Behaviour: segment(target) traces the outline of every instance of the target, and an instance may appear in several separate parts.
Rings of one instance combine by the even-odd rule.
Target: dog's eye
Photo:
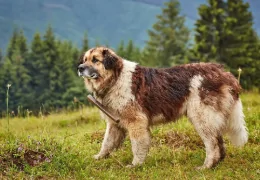
[[[92,62],[95,63],[99,61],[99,60],[94,57],[93,56]]]

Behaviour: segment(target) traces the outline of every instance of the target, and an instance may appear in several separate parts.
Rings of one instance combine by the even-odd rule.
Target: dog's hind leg
[[[219,114],[213,112],[213,110],[209,109],[201,108],[204,110],[196,112],[196,116],[193,111],[193,116],[189,115],[189,118],[203,141],[206,149],[206,157],[204,163],[201,167],[198,167],[198,169],[202,169],[209,168],[216,166],[220,161],[224,159],[225,155],[225,150],[222,135],[222,125],[215,122],[224,122],[224,121],[223,117]]]
[[[207,96],[201,96],[204,92],[201,87],[201,83],[204,79],[199,75],[194,77],[191,81],[190,86],[190,95],[187,101],[187,115],[189,119],[192,123],[203,141],[206,149],[206,157],[203,165],[197,169],[201,169],[210,168],[216,166],[220,161],[224,159],[225,155],[225,150],[222,135],[227,122],[226,121],[225,111],[227,113],[230,108],[233,100],[229,93],[223,90],[229,90],[228,88],[222,89],[223,91],[222,94],[214,94],[217,92],[211,92],[211,95],[207,90]]]
[[[107,122],[107,126],[104,138],[102,144],[102,146],[100,152],[96,155],[93,157],[96,159],[100,159],[105,157],[109,155],[113,150],[117,148],[121,145],[125,138],[126,133],[124,129],[120,128],[117,124],[111,122]]]

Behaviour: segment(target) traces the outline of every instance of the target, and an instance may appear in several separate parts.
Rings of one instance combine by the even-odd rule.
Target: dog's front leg
[[[96,155],[94,155],[95,160],[96,159],[100,159],[103,158],[107,156],[116,148],[118,148],[125,138],[125,130],[121,128],[116,124],[111,122],[107,122],[107,125],[105,135],[103,140],[102,145],[100,152]]]
[[[151,138],[150,137],[150,132],[149,128],[141,127],[137,127],[139,126],[132,128],[129,129],[129,134],[131,142],[133,155],[134,156],[133,159],[132,164],[127,166],[128,167],[132,167],[143,163],[149,150]]]

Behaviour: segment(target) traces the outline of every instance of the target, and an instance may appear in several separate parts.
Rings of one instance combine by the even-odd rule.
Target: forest
[[[154,24],[147,32],[149,37],[143,46],[132,40],[125,40],[123,36],[121,41],[116,47],[100,43],[98,38],[95,45],[89,31],[82,32],[81,46],[76,46],[74,41],[60,39],[52,23],[43,33],[35,32],[32,40],[26,36],[25,29],[19,28],[14,28],[8,44],[0,53],[0,179],[37,179],[41,180],[50,179],[128,179],[132,180],[143,179],[219,179],[232,180],[259,179],[260,171],[260,100],[260,52],[260,38],[254,27],[254,21],[248,0],[208,0],[198,8],[198,18],[193,29],[188,28],[185,23],[187,19],[181,13],[181,6],[178,0],[170,0],[165,3]],[[226,70],[234,74],[240,83],[243,89],[240,95],[249,137],[244,147],[234,147],[224,135],[226,158],[212,169],[198,170],[194,168],[204,163],[205,155],[205,147],[198,133],[188,118],[184,117],[173,123],[151,127],[151,145],[146,160],[142,165],[131,168],[125,167],[133,160],[132,146],[135,141],[131,141],[128,133],[125,140],[117,151],[112,152],[109,157],[101,160],[94,160],[94,156],[100,149],[106,130],[106,123],[100,116],[100,112],[87,101],[88,92],[84,86],[83,79],[77,76],[77,68],[80,56],[93,46],[106,46],[111,48],[123,58],[137,62],[142,66],[155,67],[169,67],[181,64],[201,62],[213,62],[223,64]],[[164,0],[141,0],[148,3],[162,2]],[[80,5],[81,0],[65,2]],[[1,0],[0,1],[0,21],[1,17]],[[87,1],[93,3],[102,1]],[[209,128],[209,132],[214,130]]]
[[[240,81],[242,87],[244,91],[259,91],[260,81],[260,42],[259,37],[253,27],[253,17],[248,3],[242,0],[235,1],[231,0],[226,1],[222,0],[208,0],[208,4],[202,4],[198,9],[199,19],[195,22],[194,36],[190,35],[192,30],[185,26],[185,16],[180,15],[180,3],[176,0],[166,2],[153,27],[147,31],[149,38],[143,48],[139,47],[132,40],[126,41],[121,41],[117,47],[111,47],[123,58],[137,62],[143,66],[156,67],[168,67],[186,63],[201,62],[215,62],[223,64],[227,70],[231,72],[238,78],[239,74],[238,69],[241,70]],[[11,116],[24,116],[31,113],[37,115],[40,113],[47,114],[53,111],[59,111],[65,109],[73,110],[79,108],[83,104],[88,105],[86,98],[88,93],[84,86],[82,79],[77,76],[77,69],[78,59],[81,54],[90,48],[87,31],[81,33],[85,33],[81,47],[75,46],[71,41],[61,40],[55,36],[51,24],[43,34],[35,32],[33,39],[29,44],[22,29],[15,28],[5,51],[0,51],[0,112],[2,117],[6,115],[6,110],[7,92],[8,94],[8,107]],[[109,46],[96,41],[95,46]]]

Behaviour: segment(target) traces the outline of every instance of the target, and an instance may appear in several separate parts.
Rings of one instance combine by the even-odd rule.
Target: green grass
[[[226,139],[227,154],[226,159],[213,169],[200,171],[195,170],[196,166],[202,165],[205,157],[205,153],[203,145],[199,137],[190,123],[184,118],[177,122],[161,126],[154,127],[153,131],[152,146],[144,165],[130,169],[124,167],[132,161],[131,145],[128,137],[120,149],[112,154],[109,158],[96,161],[91,157],[99,151],[105,129],[105,125],[104,121],[100,120],[98,110],[94,108],[85,108],[83,112],[65,112],[58,114],[52,114],[46,117],[11,118],[8,131],[7,119],[0,119],[0,179],[259,179],[260,177],[260,106],[260,94],[243,94],[242,96],[248,129],[250,134],[248,143],[242,148],[233,147]]]

